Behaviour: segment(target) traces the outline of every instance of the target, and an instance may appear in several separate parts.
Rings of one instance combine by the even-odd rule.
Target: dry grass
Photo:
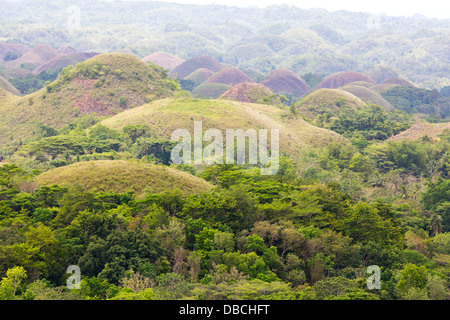
[[[389,139],[391,141],[398,141],[404,139],[411,140],[417,140],[425,136],[435,139],[439,139],[438,135],[442,134],[446,130],[450,129],[450,123],[434,123],[420,122],[422,123],[417,123],[412,126],[408,129],[394,136]]]
[[[149,192],[156,193],[178,189],[186,195],[205,192],[211,189],[212,185],[205,181],[188,173],[177,170],[169,167],[137,162],[138,161],[110,160],[101,160],[97,161],[80,162],[71,165],[50,170],[36,177],[36,182],[40,185],[50,185],[57,184],[62,186],[79,185],[88,190],[95,189],[99,191],[112,191],[120,193],[133,192],[139,197]]]

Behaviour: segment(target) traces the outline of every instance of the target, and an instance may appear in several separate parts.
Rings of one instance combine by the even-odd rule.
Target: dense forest
[[[112,1],[106,8],[101,1],[81,1],[83,27],[73,30],[67,28],[67,3],[58,0],[46,6],[39,1],[4,2],[0,19],[0,300],[450,300],[450,131],[449,20],[384,17],[382,30],[363,30],[369,14],[342,11],[304,10],[282,6],[249,9],[221,6],[192,6],[151,2]],[[205,164],[173,163],[172,152],[177,144],[170,136],[178,128],[192,129],[193,121],[203,121],[205,128],[280,129],[279,171],[272,175],[262,174],[260,165],[231,163]],[[371,288],[369,266],[380,267],[380,288]],[[80,282],[71,287],[73,276],[73,265],[80,271]]]

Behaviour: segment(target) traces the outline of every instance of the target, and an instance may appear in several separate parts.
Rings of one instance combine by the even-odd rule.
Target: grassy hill
[[[123,112],[113,117],[104,120],[100,123],[119,132],[127,125],[149,125],[154,136],[161,138],[170,139],[173,131],[177,129],[183,128],[193,132],[194,120],[202,121],[204,130],[211,128],[219,129],[225,134],[225,129],[236,129],[240,128],[244,130],[251,128],[258,129],[262,128],[279,130],[280,138],[280,149],[298,160],[302,153],[312,149],[324,147],[331,141],[344,141],[343,137],[334,132],[314,126],[300,118],[292,116],[289,111],[273,106],[224,100],[210,100],[188,99],[163,99],[132,109]]]
[[[121,193],[132,191],[138,196],[145,192],[159,193],[166,191],[172,191],[178,188],[182,193],[186,195],[205,192],[211,189],[212,185],[205,181],[188,173],[180,171],[170,167],[137,162],[138,161],[110,160],[79,162],[71,165],[50,170],[36,177],[36,180],[39,185],[52,185],[56,184],[62,186],[79,185],[87,190],[96,189],[99,191],[111,191]]]
[[[13,86],[4,78],[0,76],[0,88],[2,88],[7,91],[15,95],[20,95],[19,89],[18,91],[14,86]]]
[[[413,140],[418,140],[426,136],[430,138],[436,138],[440,135],[446,130],[450,130],[450,123],[436,123],[420,122],[422,123],[417,123],[413,125],[408,129],[394,136],[389,139],[391,141],[399,141],[405,139],[412,141]]]
[[[302,99],[296,104],[299,114],[307,117],[310,119],[314,119],[318,116],[327,112],[336,115],[342,107],[346,106],[356,110],[368,106],[365,102],[350,92],[338,89],[324,89],[326,88],[314,91]]]
[[[218,61],[213,57],[203,55],[185,61],[179,65],[170,72],[170,76],[174,78],[183,79],[196,70],[200,68],[205,68],[214,72],[214,73],[220,71],[225,67]]]
[[[53,58],[33,70],[33,74],[37,75],[38,74],[44,71],[48,71],[49,70],[62,68],[66,67],[70,65],[75,65],[88,59],[98,54],[96,53],[90,53],[74,52],[66,53],[59,56]]]
[[[261,81],[261,83],[277,94],[291,94],[295,96],[301,96],[308,92],[310,87],[306,84],[303,80],[290,70],[284,69],[280,69],[274,71],[270,73],[267,79]]]
[[[217,98],[219,97],[230,88],[230,86],[225,84],[219,83],[212,83],[204,82],[198,86],[193,90],[193,94],[200,97],[207,98]]]
[[[362,81],[371,83],[376,84],[370,77],[364,74],[354,71],[347,71],[345,72],[341,72],[330,75],[325,78],[315,89],[326,88],[338,88],[350,83],[357,81]]]
[[[199,68],[184,78],[184,80],[188,80],[193,82],[193,86],[194,88],[198,86],[204,82],[215,73],[210,70],[205,68]]]
[[[232,87],[223,94],[220,98],[223,99],[236,100],[234,101],[253,103],[268,104],[281,106],[283,104],[279,96],[275,94],[269,89],[263,85],[258,83],[241,83]]]
[[[226,68],[216,73],[207,79],[208,84],[209,83],[220,83],[225,84],[231,86],[233,86],[240,83],[254,83],[254,82],[250,77],[240,70],[236,68]]]
[[[160,52],[155,52],[147,56],[142,59],[144,62],[152,62],[168,70],[172,70],[173,69],[185,61],[185,60],[179,57],[169,54],[168,53],[159,51]]]
[[[31,66],[39,67],[48,61],[60,55],[58,51],[47,45],[39,45],[30,50],[25,53],[20,57],[14,60],[6,62],[5,65],[6,68],[19,68],[23,67],[27,64],[31,69]]]
[[[384,99],[378,91],[365,87],[358,85],[347,85],[340,88],[340,89],[351,93],[367,103],[372,104],[376,104],[382,106],[386,111],[390,111],[394,109],[394,108],[389,102]]]
[[[57,80],[46,87],[34,93],[21,97],[8,96],[0,99],[0,143],[29,138],[33,136],[40,124],[45,124],[56,128],[60,128],[73,121],[78,117],[94,113],[98,115],[110,116],[123,110],[144,104],[154,99],[170,96],[178,89],[178,85],[172,80],[156,65],[149,65],[132,55],[116,53],[98,55],[77,65],[73,69],[64,71]]]

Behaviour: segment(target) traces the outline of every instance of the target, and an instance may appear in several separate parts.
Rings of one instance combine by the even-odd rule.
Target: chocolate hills
[[[37,75],[38,74],[44,71],[58,69],[66,67],[70,65],[75,65],[88,59],[98,54],[96,53],[72,52],[70,53],[65,53],[61,55],[55,57],[46,62],[33,70],[33,74]]]
[[[15,95],[20,95],[20,94],[19,90],[18,90],[7,81],[7,80],[0,76],[0,88],[2,88],[8,92],[11,93]]]
[[[308,92],[310,89],[306,83],[299,77],[291,71],[286,69],[279,69],[270,73],[266,80],[259,82],[268,88],[275,93],[280,94],[284,94],[289,93],[297,96],[301,96]]]
[[[386,111],[390,111],[394,109],[394,108],[388,101],[384,99],[378,91],[365,87],[358,85],[354,85],[350,84],[339,88],[350,93],[351,93],[365,102],[369,104],[375,104],[379,105],[385,109]]]
[[[226,99],[250,103],[268,104],[281,106],[283,104],[279,96],[274,93],[269,89],[263,85],[258,83],[241,83],[232,87],[219,97],[222,99]]]
[[[194,95],[204,98],[214,98],[214,99],[219,97],[230,88],[230,86],[225,84],[219,83],[214,83],[204,82],[198,86],[192,91]]]
[[[185,80],[189,80],[193,82],[194,86],[194,88],[198,86],[204,82],[210,77],[214,74],[214,72],[208,69],[204,68],[199,68],[183,79]]]
[[[131,192],[135,193],[138,197],[143,193],[157,193],[179,189],[183,195],[187,195],[206,192],[214,186],[202,179],[185,172],[180,171],[170,167],[132,161],[116,160],[99,160],[95,161],[79,162],[66,166],[50,170],[36,177],[36,181],[40,185],[81,186],[86,190],[96,189],[98,191],[111,191],[119,193]]]
[[[226,68],[214,74],[206,80],[206,82],[211,83],[218,83],[225,84],[231,86],[233,86],[240,83],[254,83],[254,82],[250,77],[240,70],[236,68]]]
[[[4,65],[7,68],[20,68],[24,66],[30,66],[27,68],[32,68],[33,66],[36,68],[42,65],[48,61],[60,55],[58,51],[47,45],[39,45],[30,50],[25,53],[20,57],[14,60],[6,62]]]
[[[203,55],[185,61],[172,70],[169,74],[172,78],[184,79],[187,76],[193,72],[198,69],[203,68],[207,69],[215,73],[225,68],[216,58],[207,55]]]
[[[347,71],[345,72],[341,72],[330,75],[325,78],[315,89],[315,90],[323,88],[335,89],[346,85],[347,84],[357,81],[362,81],[371,83],[375,85],[375,81],[368,76],[359,72],[351,71]]]
[[[414,87],[415,87],[411,82],[407,81],[407,80],[400,77],[395,77],[386,80],[381,83],[384,84],[396,84],[401,86]]]
[[[22,55],[31,50],[27,46],[19,44],[7,43],[0,43],[0,61],[4,61],[4,60],[8,53],[10,54],[14,54],[16,56],[22,56]]]
[[[151,54],[147,56],[142,59],[144,62],[152,62],[170,71],[177,67],[178,65],[182,64],[185,60],[179,57],[162,51],[158,51]]]
[[[110,53],[95,56],[62,73],[58,79],[37,92],[21,97],[7,95],[0,99],[0,142],[12,141],[31,137],[36,131],[40,124],[45,124],[59,129],[79,117],[94,113],[98,116],[110,116],[123,110],[144,104],[152,100],[172,96],[174,91],[179,89],[178,85],[164,74],[160,67],[149,65],[132,55],[117,53]]]

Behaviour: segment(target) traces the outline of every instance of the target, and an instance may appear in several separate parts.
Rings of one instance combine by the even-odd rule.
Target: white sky
[[[252,6],[263,7],[271,5],[284,3],[294,5],[302,9],[313,8],[323,8],[331,11],[342,10],[366,12],[376,14],[385,13],[394,16],[411,16],[415,14],[420,14],[430,18],[450,18],[450,0],[411,0],[407,1],[403,0],[374,0],[370,1],[364,0],[282,0],[278,1],[274,0],[184,0],[159,0],[157,1],[191,4],[217,4],[242,7]]]

